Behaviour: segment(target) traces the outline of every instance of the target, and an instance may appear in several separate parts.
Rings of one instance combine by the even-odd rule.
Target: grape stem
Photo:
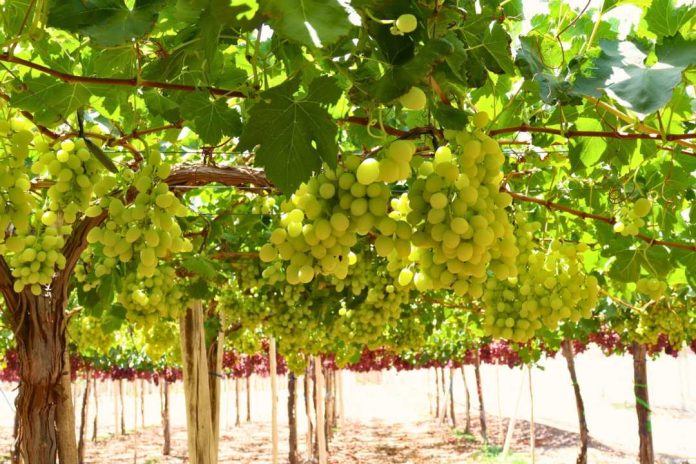
[[[248,96],[241,92],[213,87],[199,86],[144,80],[140,80],[136,77],[128,78],[108,78],[102,77],[82,76],[61,72],[34,62],[17,57],[8,53],[2,53],[0,56],[0,61],[12,63],[27,67],[56,78],[68,83],[83,83],[97,85],[103,85],[136,87],[153,88],[184,91],[206,91],[213,95],[229,97],[245,98]]]
[[[519,201],[535,203],[545,207],[550,210],[558,210],[586,219],[590,219],[612,225],[616,224],[616,218],[612,217],[604,216],[586,212],[575,209],[540,198],[528,196],[523,194],[511,191],[502,185],[500,191],[507,193],[515,199]],[[677,248],[686,250],[696,252],[696,245],[659,240],[641,233],[634,235],[634,237],[645,242],[650,246],[663,246],[673,248]]]

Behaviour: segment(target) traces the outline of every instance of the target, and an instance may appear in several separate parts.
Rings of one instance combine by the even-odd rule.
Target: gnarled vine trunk
[[[69,385],[70,375],[65,342],[64,293],[59,285],[51,294],[33,295],[27,290],[6,299],[12,307],[14,332],[16,337],[20,383],[16,406],[18,417],[18,439],[20,443],[20,454],[24,462],[35,464],[55,464],[59,453],[63,464],[77,464],[77,457],[74,424],[74,413]]]
[[[576,401],[576,407],[578,416],[580,440],[580,448],[576,462],[576,464],[587,464],[587,453],[589,434],[586,419],[584,404],[577,378],[574,359],[573,347],[569,340],[564,340],[561,345],[562,349],[562,353],[566,360],[568,370],[570,375]]]
[[[633,342],[631,351],[633,357],[634,373],[634,390],[636,405],[636,411],[638,419],[640,444],[639,447],[639,460],[640,464],[654,464],[654,456],[650,414],[651,414],[648,394],[646,356],[646,349],[645,345]]]

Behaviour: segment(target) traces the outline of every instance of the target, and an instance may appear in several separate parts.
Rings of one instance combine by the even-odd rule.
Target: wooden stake
[[[206,352],[202,305],[200,301],[195,301],[182,317],[180,322],[181,332],[181,344],[187,418],[188,450],[188,456],[190,464],[216,464],[216,450],[214,444],[210,391],[208,378],[209,374]]]
[[[314,456],[313,439],[313,425],[311,407],[312,402],[310,398],[311,383],[310,366],[308,366],[305,372],[304,381],[304,393],[306,417],[307,423],[306,446],[307,460],[312,461]]]
[[[276,352],[276,344],[275,339],[271,337],[269,341],[269,362],[271,386],[271,403],[272,425],[271,429],[272,433],[272,464],[278,464],[278,422],[277,399],[277,375]]]
[[[163,401],[162,416],[163,436],[164,440],[163,447],[163,456],[169,456],[171,452],[171,437],[170,426],[169,403],[169,383],[165,378],[162,382],[163,388]]]
[[[534,408],[534,400],[532,378],[532,371],[530,365],[527,366],[528,372],[529,385],[530,403],[530,437],[531,459],[532,464],[535,464],[536,460],[535,451],[535,431]]]
[[[523,371],[520,371],[520,383],[514,409],[512,414],[511,414],[509,422],[505,440],[502,452],[500,457],[504,458],[508,455],[512,440],[515,426],[516,419],[523,390],[524,384],[524,375]]]
[[[235,388],[236,410],[236,417],[235,426],[239,427],[241,422],[240,419],[240,386],[241,380],[239,377],[235,377],[234,382],[235,380]]]
[[[339,418],[339,425],[342,430],[345,424],[344,394],[343,385],[343,370],[337,370],[337,394],[338,398]]]
[[[93,428],[92,441],[97,443],[98,439],[98,426],[99,404],[99,396],[98,392],[100,384],[100,382],[97,382],[94,378],[94,383],[93,394],[95,406],[95,412],[93,422]]]
[[[246,421],[249,422],[251,421],[251,384],[250,380],[251,374],[246,377],[246,404],[247,408],[246,410],[247,414],[246,417]]]
[[[315,358],[315,364],[316,390],[315,388],[316,395],[315,399],[316,405],[317,426],[316,429],[317,433],[318,455],[318,464],[327,464],[327,456],[326,441],[324,425],[324,410],[323,395],[324,379],[321,358],[317,355]]]

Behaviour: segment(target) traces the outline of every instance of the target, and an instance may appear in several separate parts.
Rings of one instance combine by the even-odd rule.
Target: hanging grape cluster
[[[536,241],[535,233],[541,229],[540,223],[528,222],[524,213],[520,212],[515,215],[520,253],[517,259],[517,274],[504,280],[492,279],[487,280],[483,301],[484,318],[483,323],[484,332],[489,335],[524,343],[542,329],[555,330],[561,321],[568,320],[577,321],[581,318],[589,318],[598,300],[598,283],[596,277],[585,273],[583,265],[583,254],[588,248],[583,244],[564,243],[553,239],[548,245],[540,244]]]

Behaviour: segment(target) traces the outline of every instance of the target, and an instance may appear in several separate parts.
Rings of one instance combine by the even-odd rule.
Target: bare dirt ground
[[[531,405],[527,372],[486,365],[482,373],[490,443],[500,446],[504,440],[509,416],[516,412],[517,419],[511,455],[507,461],[501,461],[482,450],[472,369],[466,371],[472,398],[471,434],[464,434],[464,387],[460,371],[455,377],[454,388],[457,428],[441,424],[432,417],[434,399],[434,371],[344,374],[345,423],[336,433],[330,445],[330,462],[334,464],[440,464],[505,462],[519,464],[531,462],[529,437]],[[595,464],[627,464],[636,462],[637,428],[633,400],[630,358],[606,358],[598,352],[590,352],[577,358],[579,380],[585,399],[591,439],[589,462]],[[137,411],[137,432],[134,432],[134,413],[141,406],[127,390],[125,405],[126,436],[114,435],[115,416],[110,382],[100,385],[99,441],[87,445],[87,463],[132,464],[170,464],[187,462],[183,396],[179,385],[172,390],[172,455],[166,458],[161,455],[162,439],[159,392],[154,386],[145,390],[145,429]],[[649,363],[650,396],[653,407],[652,425],[658,462],[666,464],[696,464],[696,356],[689,354],[677,359],[665,358]],[[533,369],[536,462],[543,464],[570,464],[574,462],[578,442],[574,399],[563,359],[545,361],[543,370]],[[220,463],[269,463],[271,453],[268,379],[253,378],[251,395],[251,422],[246,422],[245,393],[242,389],[241,426],[234,426],[235,406],[233,382],[225,385],[222,405]],[[4,392],[0,394],[0,464],[11,446],[12,411],[9,405],[14,397],[9,385],[0,385]],[[286,389],[279,390],[280,462],[287,462]],[[298,393],[299,449],[304,456],[306,422],[301,389]],[[80,404],[82,386],[78,385],[76,403]],[[91,404],[90,417],[95,413]]]

